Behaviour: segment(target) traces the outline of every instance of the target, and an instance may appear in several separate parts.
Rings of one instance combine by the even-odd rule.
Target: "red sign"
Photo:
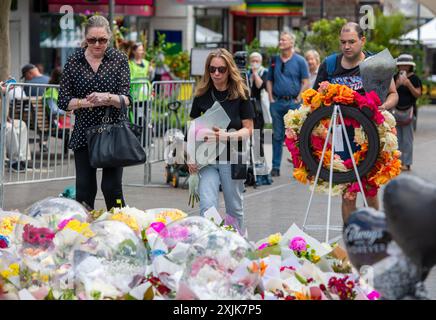
[[[48,0],[48,4],[52,4],[73,5],[107,5],[109,4],[109,0]],[[153,5],[153,0],[115,0],[115,4],[118,5],[131,6],[129,5],[136,6],[140,6],[144,5],[151,6]]]

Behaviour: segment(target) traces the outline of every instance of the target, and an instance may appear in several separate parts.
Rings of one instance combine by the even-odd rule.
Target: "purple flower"
[[[377,291],[374,291],[370,292],[367,296],[367,298],[370,300],[376,300],[380,298],[380,293],[377,292]]]
[[[289,246],[289,248],[294,251],[299,251],[297,252],[306,251],[307,249],[307,244],[303,237],[295,237],[290,241]]]
[[[264,248],[268,247],[269,244],[268,243],[264,243],[260,245],[257,249],[258,251],[259,249],[259,251],[264,249]]]

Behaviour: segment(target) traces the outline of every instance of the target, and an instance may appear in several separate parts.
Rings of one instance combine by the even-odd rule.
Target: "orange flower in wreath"
[[[309,90],[305,90],[302,94],[302,100],[304,105],[306,106],[310,106],[312,102],[313,97],[314,97],[319,94],[318,93],[316,90],[312,89],[307,89]]]
[[[306,184],[308,181],[308,173],[305,167],[301,165],[299,168],[294,169],[293,173],[293,177],[298,181],[304,184]]]
[[[354,91],[348,87],[344,85],[340,85],[338,89],[338,95],[333,98],[334,102],[348,105],[353,103],[354,101]]]

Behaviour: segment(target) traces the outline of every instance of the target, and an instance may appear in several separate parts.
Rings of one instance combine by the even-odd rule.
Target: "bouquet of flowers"
[[[259,282],[260,276],[259,262],[256,257],[254,247],[238,234],[231,232],[220,230],[208,234],[200,238],[189,247],[186,265],[180,283],[177,297],[181,299],[236,299],[240,300],[253,299],[255,294],[255,290]]]
[[[76,296],[80,299],[111,299],[122,298],[138,285],[145,276],[147,261],[147,256],[145,248],[140,238],[127,226],[123,223],[116,221],[100,221],[92,224],[91,229],[94,235],[85,242],[79,241],[74,248],[73,253],[73,267],[75,280]]]

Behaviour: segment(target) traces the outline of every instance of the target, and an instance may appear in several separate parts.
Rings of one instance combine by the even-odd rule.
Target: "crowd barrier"
[[[74,153],[68,149],[68,145],[74,124],[74,115],[71,111],[65,114],[57,106],[57,91],[60,85],[50,85],[19,83],[7,85],[6,92],[1,94],[0,169],[0,208],[4,203],[4,187],[10,185],[70,179],[75,178]],[[186,135],[186,125],[192,103],[194,85],[194,81],[160,81],[151,83],[147,81],[132,81],[131,85],[133,100],[133,104],[129,111],[129,117],[131,121],[143,127],[143,133],[141,141],[147,155],[147,160],[144,166],[144,173],[143,182],[139,185],[144,186],[151,183],[151,165],[164,160],[165,145],[164,140],[165,133],[170,129],[179,129]]]

